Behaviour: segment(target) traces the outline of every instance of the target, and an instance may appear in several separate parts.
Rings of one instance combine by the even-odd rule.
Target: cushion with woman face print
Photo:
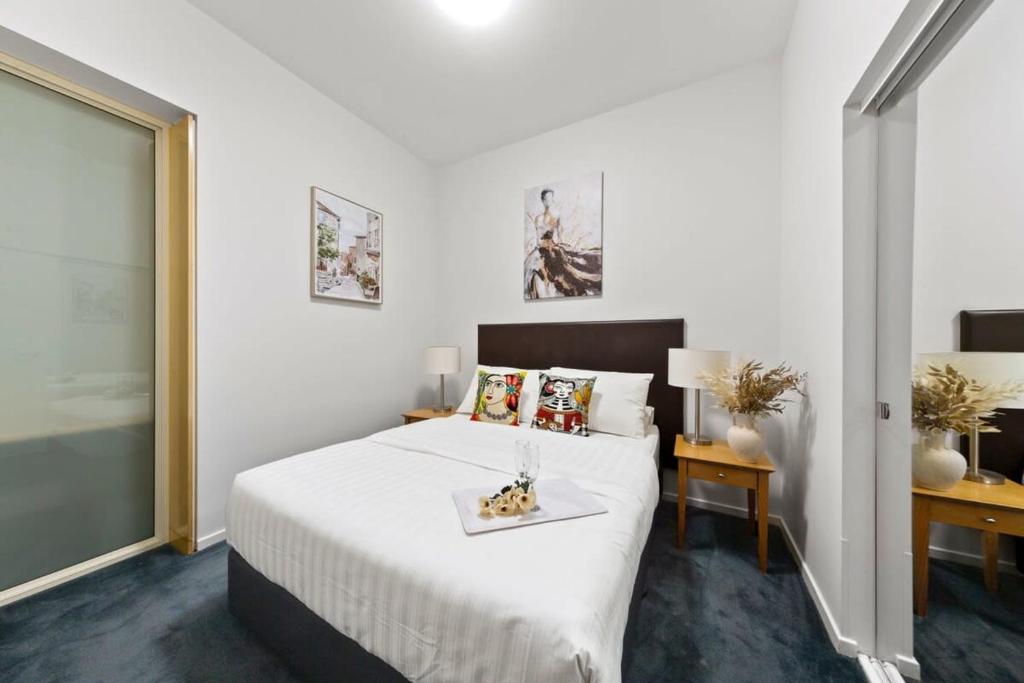
[[[477,386],[476,399],[471,420],[474,421],[517,426],[519,422],[520,399],[527,373],[523,371],[500,373],[481,370],[477,374]]]
[[[472,371],[462,400],[457,408],[457,412],[470,416],[475,411],[479,386],[477,378],[480,371],[486,371],[491,374],[505,375],[525,372],[526,376],[519,399],[519,424],[531,424],[536,407],[539,390],[538,377],[539,370],[519,368],[512,366],[478,365]]]
[[[539,376],[539,395],[537,409],[531,425],[534,428],[583,436],[589,436],[589,410],[596,378],[565,377],[541,372]]]

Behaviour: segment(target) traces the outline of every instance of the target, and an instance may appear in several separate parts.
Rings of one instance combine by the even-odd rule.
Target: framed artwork
[[[601,296],[603,275],[603,173],[592,173],[527,189],[525,193],[525,238],[523,291],[525,300],[591,296]]]
[[[311,295],[315,297],[378,304],[382,303],[382,214],[315,186],[311,190],[311,218],[312,226],[311,249]]]

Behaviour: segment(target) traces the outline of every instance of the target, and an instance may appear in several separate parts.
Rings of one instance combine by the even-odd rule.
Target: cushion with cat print
[[[540,372],[539,377],[539,393],[537,409],[530,427],[582,436],[589,436],[589,413],[596,377],[583,378],[579,377],[568,377]]]

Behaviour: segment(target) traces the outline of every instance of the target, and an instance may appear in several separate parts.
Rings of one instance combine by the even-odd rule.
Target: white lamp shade
[[[672,386],[699,389],[707,388],[705,382],[697,376],[703,373],[716,373],[727,367],[731,359],[731,353],[727,351],[715,351],[678,348],[670,348],[668,362],[668,384]]]
[[[967,378],[983,385],[999,385],[1009,382],[1024,383],[1024,353],[1003,352],[940,352],[917,354],[917,367],[923,371],[929,366],[945,367],[948,363]],[[1024,394],[1014,399],[1007,399],[997,407],[1015,409],[1024,409]]]
[[[460,348],[452,346],[435,346],[426,348],[424,358],[424,366],[426,374],[437,374],[441,375],[455,373],[460,370]]]

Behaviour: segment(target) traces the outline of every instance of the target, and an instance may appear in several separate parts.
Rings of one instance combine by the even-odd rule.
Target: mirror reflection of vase
[[[967,468],[966,458],[959,452],[946,446],[946,431],[932,430],[921,434],[918,443],[914,445],[912,456],[912,472],[914,484],[916,486],[942,491],[950,489],[963,478]]]

